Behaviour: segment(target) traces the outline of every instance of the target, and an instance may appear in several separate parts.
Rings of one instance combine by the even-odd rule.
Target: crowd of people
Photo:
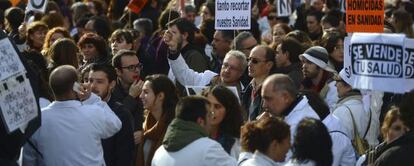
[[[344,38],[349,35],[345,31],[345,16],[338,0],[318,0],[290,1],[294,12],[291,16],[283,17],[277,15],[276,0],[251,0],[251,30],[215,30],[215,0],[142,0],[140,11],[131,10],[128,0],[49,0],[44,13],[24,11],[26,4],[7,1],[0,1],[0,27],[8,35],[26,68],[41,112],[25,129],[7,133],[2,125],[0,131],[0,165],[46,166],[61,165],[153,166],[176,165],[276,166],[280,165],[299,166],[410,165],[414,163],[414,158],[410,157],[414,148],[414,110],[411,104],[414,100],[414,93],[399,94],[354,88],[342,73],[344,60]],[[399,33],[413,38],[414,1],[410,0],[386,0],[385,5],[384,33]],[[200,86],[205,87],[199,95],[189,95],[187,86]]]

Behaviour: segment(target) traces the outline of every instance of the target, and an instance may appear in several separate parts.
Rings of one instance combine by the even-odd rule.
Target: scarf
[[[164,137],[166,130],[168,126],[167,117],[163,115],[161,117],[159,121],[155,121],[157,120],[150,114],[152,113],[148,113],[144,122],[143,136],[142,136],[138,151],[137,156],[136,166],[150,166],[154,154],[158,147],[161,146],[162,142],[162,138]],[[144,147],[145,141],[149,141],[148,140],[152,141],[147,159],[146,161],[144,158]]]

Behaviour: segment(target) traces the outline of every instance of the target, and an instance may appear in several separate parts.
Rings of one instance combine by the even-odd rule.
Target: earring
[[[211,111],[210,115],[211,113],[211,118],[214,119],[216,119],[215,112],[216,111]]]

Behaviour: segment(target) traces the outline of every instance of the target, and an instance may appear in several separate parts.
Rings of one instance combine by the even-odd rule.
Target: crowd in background
[[[340,72],[343,68],[344,59],[345,15],[338,0],[294,0],[290,4],[294,12],[290,17],[278,17],[276,6],[277,0],[252,0],[251,30],[215,30],[215,0],[141,0],[142,8],[131,10],[128,0],[49,0],[44,13],[25,11],[26,4],[22,2],[15,4],[9,1],[0,1],[0,26],[14,44],[26,68],[41,109],[36,129],[27,128],[28,133],[0,134],[0,165],[15,165],[19,157],[21,165],[116,165],[120,166],[177,165],[303,165],[328,166],[375,165],[411,165],[414,161],[410,156],[414,148],[414,126],[413,93],[398,94],[356,89],[351,86]],[[412,0],[385,1],[384,32],[404,34],[409,38],[414,37],[413,24],[414,4]],[[186,86],[206,86],[202,93],[194,96],[190,95]],[[18,135],[24,135],[28,138],[16,139]]]

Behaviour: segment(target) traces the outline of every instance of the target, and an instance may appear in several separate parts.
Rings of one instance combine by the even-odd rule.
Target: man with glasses
[[[246,56],[250,55],[251,50],[258,44],[257,40],[254,37],[252,33],[245,31],[240,33],[233,39],[232,46],[231,46],[233,50],[237,50],[243,52]],[[244,86],[246,86],[250,83],[251,79],[252,78],[248,76],[248,72],[246,68],[240,81],[242,82]]]
[[[223,65],[221,66],[220,75],[212,71],[207,70],[202,73],[197,72],[189,68],[184,59],[181,55],[177,50],[178,43],[177,40],[171,37],[167,32],[164,36],[164,40],[168,47],[169,48],[168,59],[171,70],[175,76],[178,81],[183,85],[188,86],[203,86],[213,84],[223,84],[227,86],[236,86],[239,92],[240,93],[243,88],[243,86],[240,81],[240,77],[241,77],[247,65],[246,56],[242,52],[234,50],[229,51],[226,55],[223,61]]]
[[[112,64],[116,71],[117,77],[117,81],[115,86],[112,92],[111,98],[118,102],[122,103],[126,109],[130,111],[133,116],[134,124],[134,139],[136,145],[140,143],[140,139],[142,134],[143,112],[143,108],[142,104],[138,98],[141,92],[142,88],[144,82],[140,79],[140,73],[142,68],[142,64],[140,63],[135,51],[127,50],[121,50],[113,57]]]
[[[257,116],[261,114],[263,111],[261,107],[261,99],[260,90],[263,82],[270,73],[270,72],[274,67],[275,58],[275,54],[273,50],[267,46],[263,45],[258,46],[254,47],[249,56],[248,61],[248,73],[252,80],[248,86],[247,86],[242,95],[242,104],[247,112],[246,116],[248,120],[255,120]]]

